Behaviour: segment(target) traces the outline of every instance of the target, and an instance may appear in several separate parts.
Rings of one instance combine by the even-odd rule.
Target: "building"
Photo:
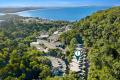
[[[53,35],[49,37],[48,40],[50,43],[53,43],[58,41],[59,37],[58,35]]]
[[[60,32],[58,31],[56,31],[52,34],[56,35]]]
[[[37,38],[42,39],[46,39],[50,36],[46,34],[47,35],[41,35]]]
[[[65,28],[65,32],[71,30],[71,28],[70,30],[71,25],[67,25]]]

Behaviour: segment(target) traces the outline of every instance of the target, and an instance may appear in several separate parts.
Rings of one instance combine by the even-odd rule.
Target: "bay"
[[[98,12],[96,11],[107,9],[111,7],[101,6],[83,6],[81,7],[69,7],[55,8],[47,8],[34,10],[19,12],[15,14],[17,14],[21,16],[28,17],[37,17],[45,19],[55,20],[59,20],[72,21],[80,20],[81,19],[92,14],[93,13]]]

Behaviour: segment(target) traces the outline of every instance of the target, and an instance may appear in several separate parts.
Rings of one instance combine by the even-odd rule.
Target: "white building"
[[[49,35],[41,35],[37,38],[44,39],[49,37]]]

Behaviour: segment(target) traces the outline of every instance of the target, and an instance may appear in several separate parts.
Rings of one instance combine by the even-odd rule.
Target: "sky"
[[[0,7],[10,7],[8,6],[14,7],[14,6],[16,7],[19,6],[17,7],[22,6],[34,6],[47,7],[51,6],[52,7],[67,6],[120,6],[120,0],[0,0]]]

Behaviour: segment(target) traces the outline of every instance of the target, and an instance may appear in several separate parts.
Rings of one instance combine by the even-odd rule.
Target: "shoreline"
[[[0,12],[0,16],[2,14],[13,14],[23,12],[30,11],[39,10],[37,9],[32,9],[30,10],[26,10],[13,12]],[[41,9],[42,9],[42,8],[41,7]]]
[[[75,8],[73,7],[43,7],[45,8],[40,8],[28,10],[19,11],[13,12],[0,12],[0,14],[14,14],[24,12],[30,11],[41,10],[53,9],[57,9],[66,8]]]
[[[99,9],[96,8],[90,11],[86,14],[84,14],[84,13],[81,9],[83,8],[74,7],[45,7],[43,8],[39,8],[27,10],[22,11],[18,10],[17,12],[3,13],[1,14],[6,15],[8,14],[13,15],[11,14],[20,16],[25,17],[38,17],[38,18],[50,20],[55,21],[65,21],[74,22],[79,21],[79,20],[84,18],[85,17],[90,15],[95,12],[97,12],[97,10],[103,10],[107,8],[108,8],[110,7],[97,8]],[[76,8],[75,11],[77,12],[75,13],[73,13],[69,15],[66,14],[70,14],[64,10],[63,15],[55,15],[52,14],[48,15],[50,14],[43,16],[45,15],[41,12],[45,12],[46,15],[47,10],[51,10],[52,12],[49,13],[53,13],[55,9],[55,12],[57,8],[57,11],[62,10],[60,9],[65,9],[63,8],[68,8],[68,10],[69,12],[71,12],[69,8],[73,8],[71,9],[72,11],[72,9]],[[78,19],[78,14],[80,14],[79,12],[81,12],[81,16],[80,15]],[[39,14],[39,13],[39,12],[43,15],[41,17]],[[37,10],[38,12],[37,11],[38,14],[33,15],[35,14],[33,13],[36,13]],[[58,14],[61,12],[57,12],[55,13]],[[72,15],[75,14],[72,18],[71,15]],[[88,6],[84,6],[84,7],[88,7]],[[77,10],[78,10],[80,11],[76,11],[77,8]],[[90,7],[94,7],[92,6],[90,6]],[[65,17],[66,18],[63,17],[64,15]],[[84,8],[86,9],[88,8]],[[67,16],[69,17],[66,17]]]
[[[74,7],[42,7],[31,9],[26,10],[28,9],[24,10],[18,11],[13,12],[15,11],[11,12],[3,12],[5,11],[1,12],[0,10],[0,14],[11,14],[23,12],[30,11],[40,10],[41,8],[41,10],[46,9],[55,9],[68,8],[73,8],[86,7],[95,7],[93,6],[78,6]],[[111,7],[109,6],[95,6],[98,7]],[[20,9],[19,7],[18,9]],[[17,8],[16,7],[16,9],[17,9]],[[22,9],[22,8],[21,7],[21,9]]]

